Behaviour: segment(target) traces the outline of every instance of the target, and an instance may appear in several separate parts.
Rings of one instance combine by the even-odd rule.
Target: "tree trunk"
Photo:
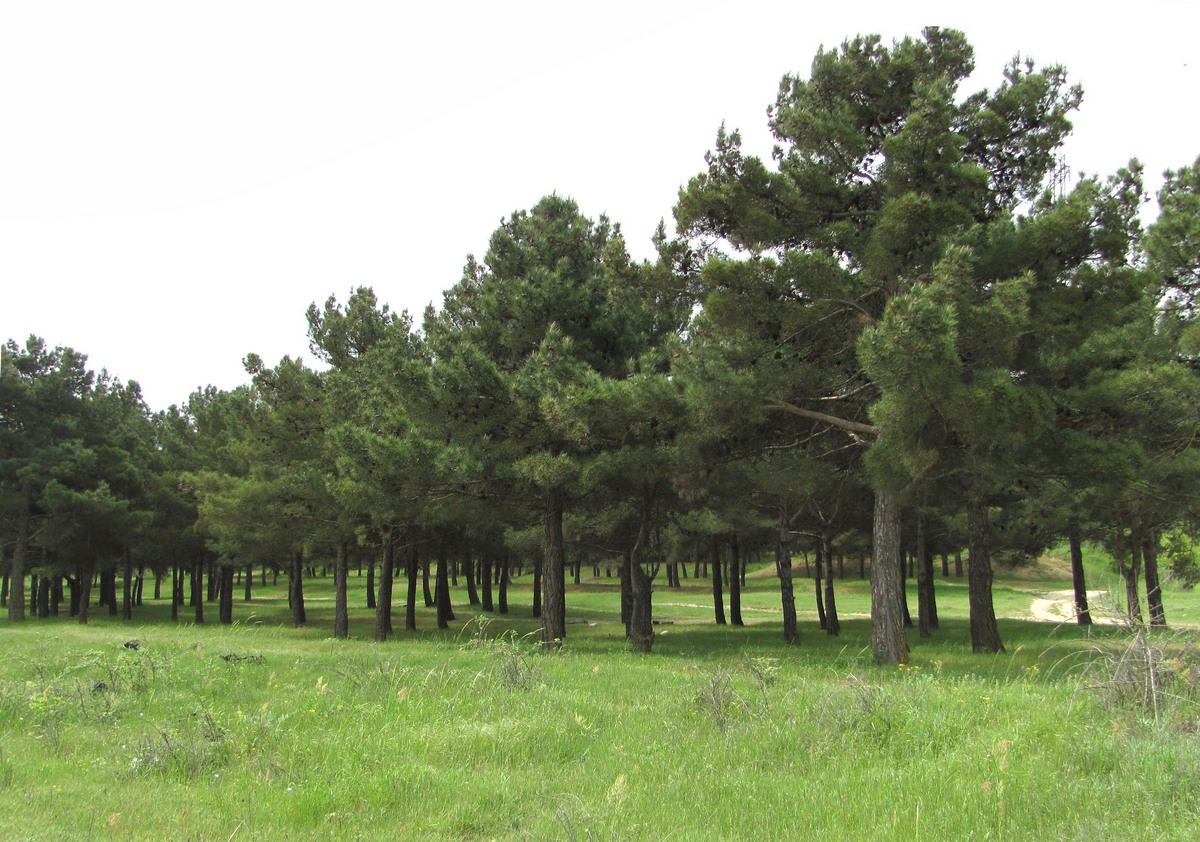
[[[372,557],[367,564],[366,587],[366,608],[370,610],[377,610],[377,603],[375,591],[375,561]]]
[[[417,627],[416,613],[418,580],[420,572],[420,562],[415,541],[411,541],[406,554],[407,589],[406,594],[405,628],[409,631],[415,631]]]
[[[814,555],[812,571],[814,585],[815,605],[818,617],[819,628],[826,631],[828,624],[822,595],[824,580],[824,551],[823,546],[819,540]]]
[[[1125,583],[1126,592],[1127,616],[1130,623],[1139,626],[1144,622],[1140,604],[1139,582],[1140,550],[1135,535],[1131,535],[1127,545],[1124,526],[1118,523],[1116,545],[1116,557],[1118,569]],[[1126,550],[1130,551],[1127,561]]]
[[[631,551],[627,550],[623,556],[620,572],[620,619],[626,630],[626,637],[630,638],[631,632],[630,628],[632,613],[632,587],[630,569],[632,563],[631,558]]]
[[[8,618],[16,623],[25,619],[25,559],[29,553],[29,511],[32,504],[32,492],[25,488],[25,498],[17,513],[17,534],[12,553],[12,565],[8,574],[11,582],[8,594]]]
[[[502,554],[498,580],[498,612],[501,614],[509,614],[507,595],[507,590],[510,580],[509,569],[511,562],[511,557],[507,550]]]
[[[133,568],[131,552],[127,546],[123,553],[123,584],[122,617],[125,621],[131,621],[133,616]]]
[[[243,602],[252,602],[252,592],[254,575],[253,574],[253,562],[246,564],[244,572],[244,579]]]
[[[778,538],[776,546],[776,564],[779,578],[783,619],[783,636],[786,644],[798,644],[799,634],[793,586],[792,565],[789,547],[791,540],[790,528],[787,516],[787,500],[780,500]]]
[[[433,591],[430,584],[430,562],[427,558],[420,561],[421,566],[423,593],[424,602],[426,607],[434,607],[436,603],[433,596]]]
[[[997,653],[1005,651],[999,632],[994,610],[992,591],[993,576],[990,561],[990,527],[986,500],[980,491],[973,489],[967,494],[967,512],[969,551],[968,581],[969,622],[973,652],[979,653]]]
[[[541,613],[543,646],[547,648],[558,648],[566,637],[565,618],[565,552],[562,528],[565,498],[563,489],[555,487],[548,490],[545,495],[544,518],[545,537],[542,564],[542,598]]]
[[[435,598],[437,610],[437,625],[439,629],[448,629],[450,621],[455,619],[451,606],[449,576],[449,570],[454,563],[444,554],[438,561],[438,567],[436,579]]]
[[[631,602],[630,621],[628,627],[629,638],[633,651],[641,653],[651,653],[654,640],[650,580],[644,571],[643,563],[646,546],[649,536],[650,502],[647,498],[644,505],[639,531],[632,550],[629,554],[628,578],[630,582]]]
[[[305,625],[306,619],[303,584],[304,580],[304,572],[303,553],[300,549],[292,552],[289,580],[289,592],[292,598],[292,609],[294,626],[299,627]]]
[[[480,600],[476,584],[475,566],[471,556],[470,552],[465,552],[462,561],[462,573],[466,581],[469,605],[473,606],[480,605]]]
[[[233,596],[235,567],[231,564],[225,564],[218,568],[220,574],[219,603],[219,623],[227,625],[231,625],[233,621]]]
[[[872,619],[871,646],[877,662],[887,665],[907,664],[909,652],[902,612],[902,605],[899,585],[902,580],[901,535],[901,513],[899,501],[890,492],[876,491],[875,501],[871,574],[872,596]]]
[[[716,535],[712,535],[711,540],[712,591],[715,621],[717,625],[726,625],[726,619],[724,610],[723,597],[722,566],[720,552],[720,538]]]
[[[933,563],[932,554],[928,545],[927,526],[925,515],[918,511],[916,532],[917,560],[918,627],[920,637],[930,637],[933,629],[937,627],[933,574]]]
[[[51,597],[52,591],[50,578],[42,576],[37,589],[38,601],[37,616],[40,618],[49,618],[51,615]]]
[[[495,609],[493,594],[493,558],[489,550],[482,555],[481,560],[480,582],[482,586],[482,609],[486,612],[493,613]]]
[[[823,532],[822,537],[826,562],[826,572],[824,592],[824,606],[826,617],[826,630],[828,635],[835,636],[840,635],[840,623],[836,606],[834,585],[833,552],[831,539],[827,532]]]
[[[93,578],[93,571],[91,561],[79,565],[77,574],[79,603],[77,621],[81,624],[87,624],[89,617],[90,596]]]
[[[334,634],[335,639],[344,639],[348,637],[348,594],[347,590],[348,568],[348,549],[347,542],[340,539],[336,545],[334,571],[335,599]]]
[[[374,629],[374,639],[379,642],[386,641],[393,631],[391,615],[392,607],[392,595],[394,575],[394,541],[390,528],[384,527],[381,531],[382,557],[378,579],[378,593]]]
[[[192,597],[194,612],[194,624],[200,625],[204,623],[204,601],[203,597],[204,561],[201,557],[193,560],[192,571]]]
[[[729,585],[730,607],[730,621],[732,625],[741,627],[745,625],[741,611],[742,564],[737,532],[733,532],[729,537],[730,551],[730,568]]]
[[[1077,623],[1081,625],[1091,625],[1092,621],[1088,603],[1080,533],[1078,525],[1075,521],[1071,521],[1068,526],[1068,535],[1072,574],[1075,610]]]
[[[1148,606],[1151,626],[1165,626],[1166,622],[1157,562],[1158,537],[1156,532],[1150,528],[1142,531],[1142,546]]]

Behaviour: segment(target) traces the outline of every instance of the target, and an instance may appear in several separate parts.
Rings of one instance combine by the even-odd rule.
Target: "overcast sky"
[[[459,279],[467,254],[482,255],[500,219],[552,192],[572,196],[589,217],[605,213],[621,225],[635,258],[650,257],[649,239],[660,217],[668,221],[679,187],[700,170],[721,121],[740,129],[751,151],[769,150],[765,113],[785,72],[806,73],[816,50],[861,32],[878,32],[890,41],[934,23],[963,29],[977,50],[977,73],[968,88],[994,87],[1007,60],[1020,51],[1042,64],[1063,63],[1086,92],[1066,154],[1074,172],[1109,174],[1137,155],[1156,188],[1162,170],[1192,163],[1200,153],[1200,114],[1196,107],[1200,3],[1151,0],[1079,12],[1055,2],[814,4],[795,2],[525,2],[406,4],[394,2],[93,2],[4,2],[0,24],[0,340],[33,334],[88,354],[90,365],[139,382],[152,409],[162,409],[208,383],[226,389],[248,381],[240,361],[251,350],[272,364],[282,356],[307,354],[304,313],[308,305],[368,284],[392,307],[419,313]]]

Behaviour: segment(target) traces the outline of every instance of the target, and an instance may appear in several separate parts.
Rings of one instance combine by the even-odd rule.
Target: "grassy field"
[[[617,622],[614,581],[590,580],[568,590],[568,635],[563,651],[545,655],[533,645],[529,582],[521,579],[510,594],[513,615],[486,617],[458,602],[452,630],[437,632],[432,613],[421,607],[419,630],[376,645],[356,579],[351,641],[332,641],[332,601],[328,579],[308,583],[308,626],[291,629],[282,583],[235,605],[235,626],[170,624],[165,605],[148,601],[132,624],[98,615],[87,628],[64,619],[0,625],[0,839],[807,839],[1193,839],[1200,820],[1200,710],[1196,703],[1197,665],[1187,624],[1200,620],[1200,598],[1177,590],[1166,594],[1170,631],[1147,637],[1118,626],[1085,630],[1029,620],[1034,597],[1070,586],[1053,560],[1041,572],[998,579],[995,600],[1008,653],[982,657],[969,652],[964,582],[938,578],[941,629],[930,639],[911,638],[913,662],[902,669],[876,667],[869,654],[868,583],[838,583],[843,635],[832,639],[816,628],[810,586],[797,580],[803,639],[798,647],[783,646],[776,580],[752,574],[743,602],[747,628],[715,627],[708,585],[655,592],[658,639],[652,656],[630,655]]]

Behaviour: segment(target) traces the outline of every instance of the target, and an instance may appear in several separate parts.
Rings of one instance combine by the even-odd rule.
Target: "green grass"
[[[797,648],[782,645],[776,582],[755,576],[743,599],[747,628],[715,627],[708,585],[655,592],[658,637],[652,656],[630,655],[615,619],[615,585],[594,580],[568,593],[569,632],[562,652],[546,654],[535,647],[527,578],[509,594],[514,614],[485,621],[463,604],[450,632],[437,632],[432,614],[421,606],[420,631],[373,644],[369,611],[354,608],[351,640],[334,642],[329,581],[309,582],[307,627],[292,629],[282,588],[258,589],[251,605],[235,604],[235,626],[170,624],[163,604],[148,602],[131,625],[101,615],[85,628],[64,618],[3,625],[0,667],[0,839],[801,839],[1192,839],[1200,816],[1200,713],[1194,701],[1195,661],[1179,631],[1156,637],[1173,681],[1159,721],[1137,700],[1102,692],[1105,658],[1131,651],[1121,628],[1083,630],[1026,620],[1032,592],[1070,586],[1024,578],[997,581],[996,602],[1008,654],[974,656],[967,639],[964,585],[938,578],[941,628],[930,640],[912,635],[913,663],[903,669],[875,667],[870,655],[867,583],[838,583],[844,634],[833,639],[815,627],[810,583],[796,580],[803,639]],[[1168,616],[1195,609],[1192,594],[1168,594]]]

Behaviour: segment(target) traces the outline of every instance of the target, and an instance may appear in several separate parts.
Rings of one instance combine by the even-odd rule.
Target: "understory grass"
[[[132,624],[101,616],[85,627],[64,619],[0,625],[0,839],[15,839],[736,839],[1191,839],[1200,821],[1200,739],[1192,639],[1186,629],[1149,633],[1140,641],[1121,625],[1088,630],[1027,620],[1031,593],[1060,583],[999,582],[997,605],[1007,652],[993,657],[970,653],[963,591],[954,581],[938,579],[941,628],[928,640],[911,635],[913,662],[901,668],[875,666],[870,655],[865,582],[847,582],[838,592],[844,632],[833,638],[818,630],[798,579],[803,638],[797,647],[782,644],[775,582],[753,580],[744,600],[747,627],[714,626],[711,596],[701,588],[656,592],[657,639],[651,656],[631,655],[615,617],[614,591],[597,581],[568,593],[569,632],[560,652],[540,651],[525,584],[512,592],[513,615],[487,615],[460,603],[451,630],[439,632],[422,605],[419,632],[371,643],[369,611],[355,608],[351,640],[332,641],[328,585],[311,583],[308,626],[293,630],[278,590],[261,589],[232,626],[161,622],[164,606],[148,601]],[[1152,706],[1142,694],[1111,692],[1132,645],[1150,666],[1163,693]]]

